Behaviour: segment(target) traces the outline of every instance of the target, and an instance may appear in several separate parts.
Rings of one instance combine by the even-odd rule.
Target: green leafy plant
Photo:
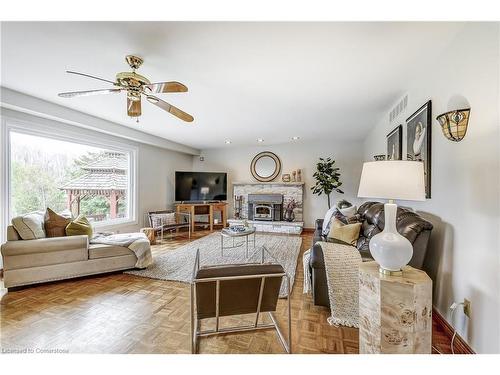
[[[330,196],[333,191],[343,194],[344,192],[338,188],[343,184],[340,181],[340,175],[339,168],[334,166],[335,162],[336,161],[329,157],[325,159],[320,158],[316,166],[316,172],[312,175],[316,180],[315,185],[310,189],[314,192],[312,193],[320,196],[324,193],[327,197],[328,201],[328,207],[331,208],[331,203]]]

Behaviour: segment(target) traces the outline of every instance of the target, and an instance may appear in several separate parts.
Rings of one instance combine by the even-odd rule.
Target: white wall
[[[314,227],[315,219],[323,217],[327,209],[327,198],[323,195],[319,197],[312,194],[310,189],[314,182],[312,175],[319,157],[333,157],[336,161],[336,165],[340,168],[343,194],[332,193],[332,204],[338,200],[344,198],[354,203],[358,201],[356,197],[362,162],[362,142],[341,142],[333,140],[323,140],[315,142],[303,142],[299,141],[280,145],[248,147],[225,147],[214,149],[202,150],[203,162],[197,157],[193,156],[193,170],[206,171],[223,171],[228,173],[228,200],[232,207],[232,182],[250,182],[255,181],[250,172],[250,163],[256,154],[263,151],[271,151],[278,155],[282,162],[282,173],[289,173],[298,168],[302,169],[302,178],[305,182],[304,195],[304,207],[303,207],[305,226],[310,228]]]
[[[500,177],[499,152],[500,141],[499,122],[499,27],[497,23],[470,24],[464,27],[453,42],[439,56],[427,56],[423,45],[419,71],[413,71],[413,67],[409,67],[408,74],[413,76],[407,89],[409,100],[407,110],[399,118],[405,130],[405,119],[428,100],[432,100],[433,111],[432,140],[432,198],[424,202],[401,202],[424,213],[435,224],[425,268],[434,280],[434,304],[444,317],[450,319],[448,308],[453,301],[462,301],[465,297],[472,302],[472,315],[469,323],[461,311],[457,311],[453,324],[457,326],[461,335],[479,353],[496,353],[500,352],[499,263],[499,181]],[[470,103],[471,115],[467,135],[463,141],[457,143],[446,140],[435,117],[464,101]],[[388,113],[365,139],[364,148],[364,160],[373,160],[373,155],[386,152],[386,136],[397,124],[388,124]],[[403,135],[403,155],[406,155],[406,131]]]

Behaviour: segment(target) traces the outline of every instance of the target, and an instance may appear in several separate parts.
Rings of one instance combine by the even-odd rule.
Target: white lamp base
[[[413,248],[408,239],[398,233],[396,227],[396,221],[397,205],[393,203],[387,203],[384,205],[385,217],[385,226],[383,231],[372,237],[369,243],[370,252],[375,261],[379,264],[381,273],[393,275],[400,272],[405,265],[410,261],[413,255]]]

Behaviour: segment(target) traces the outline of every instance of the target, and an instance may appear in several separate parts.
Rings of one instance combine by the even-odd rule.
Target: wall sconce
[[[447,139],[453,141],[458,142],[462,140],[465,136],[467,130],[470,113],[470,108],[465,109],[461,109],[450,111],[440,115],[436,118],[440,124],[444,135]]]

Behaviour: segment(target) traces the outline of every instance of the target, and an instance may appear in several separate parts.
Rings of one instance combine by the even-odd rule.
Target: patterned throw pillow
[[[44,228],[44,214],[39,212],[33,212],[27,214],[16,217],[12,219],[12,224],[14,228],[18,233],[22,240],[30,240],[34,239],[45,238],[46,236]]]
[[[91,225],[87,218],[83,215],[79,215],[78,217],[69,223],[66,227],[65,231],[67,236],[86,235],[91,238],[93,234],[93,230]]]
[[[163,216],[163,224],[166,225],[171,225],[176,224],[176,214],[174,213],[165,213],[167,214],[162,214]]]
[[[324,235],[324,236],[328,235],[330,228],[330,224],[333,216],[337,210],[336,206],[335,206],[331,208],[330,208],[325,215],[323,222],[322,229],[322,235]]]
[[[154,228],[158,228],[163,226],[176,224],[176,214],[174,213],[165,213],[161,214],[152,214],[151,217],[151,224]]]
[[[47,208],[44,219],[45,221],[44,225],[46,234],[46,237],[61,237],[66,235],[65,229],[67,225],[71,222],[71,218],[68,218],[58,214],[49,208]]]

